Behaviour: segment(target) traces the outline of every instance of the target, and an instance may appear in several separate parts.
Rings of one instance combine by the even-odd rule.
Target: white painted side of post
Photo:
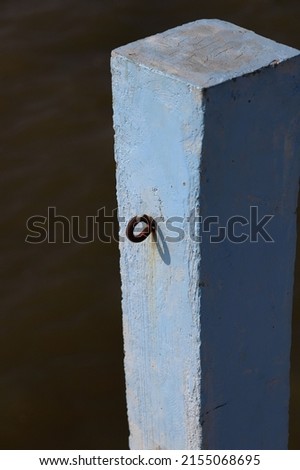
[[[296,233],[295,214],[299,168],[300,52],[219,20],[203,20],[121,47],[113,52],[112,61],[117,192],[121,225],[121,265],[126,384],[131,449],[268,449],[285,448],[287,444],[291,310]],[[158,220],[156,237],[151,236],[141,243],[133,243],[125,238],[125,226],[134,215],[148,214]],[[219,216],[222,227],[235,215],[241,216],[231,227],[230,237],[218,243],[210,238],[215,232],[207,216]],[[275,215],[267,226],[275,243],[265,243],[259,234],[256,242],[255,226],[265,214]],[[202,218],[202,237],[201,243],[194,238],[201,235],[195,219],[200,214]],[[240,243],[242,231],[252,236]],[[243,230],[251,217],[252,230]]]
[[[198,275],[200,255],[200,246],[185,240],[178,243],[168,243],[158,236],[159,246],[151,238],[140,244],[121,243],[122,257],[123,310],[128,413],[130,424],[130,442],[132,448],[198,448],[201,442],[200,417],[200,342],[199,329],[200,293],[198,289]],[[199,196],[199,160],[197,152],[201,145],[203,131],[201,123],[201,90],[192,89],[184,83],[174,81],[125,60],[123,73],[127,76],[123,87],[117,86],[114,97],[123,111],[115,115],[115,130],[119,129],[116,147],[119,168],[118,179],[119,216],[124,217],[127,223],[133,215],[146,213],[156,218],[178,216],[186,219],[197,203]],[[136,129],[137,142],[132,141],[132,129]],[[130,85],[138,75],[138,81],[133,90]],[[199,128],[195,132],[195,122]]]

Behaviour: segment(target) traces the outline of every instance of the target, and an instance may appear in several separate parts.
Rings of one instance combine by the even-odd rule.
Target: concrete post
[[[133,43],[112,51],[112,63],[117,191],[121,229],[121,266],[127,398],[131,449],[285,449],[288,441],[289,367],[292,297],[296,234],[296,211],[299,173],[300,129],[300,52],[236,26],[219,20],[200,20]],[[144,213],[156,219],[156,231],[141,243],[133,243],[125,237],[126,224],[133,217]]]

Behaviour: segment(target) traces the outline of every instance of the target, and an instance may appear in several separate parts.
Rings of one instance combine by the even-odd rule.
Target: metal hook
[[[129,240],[134,243],[139,243],[145,240],[150,234],[150,233],[154,232],[156,227],[155,222],[153,218],[145,214],[141,216],[136,216],[131,219],[128,223],[126,230],[126,235]],[[139,233],[135,235],[134,233],[134,229],[140,222],[144,222],[146,225],[143,230]]]

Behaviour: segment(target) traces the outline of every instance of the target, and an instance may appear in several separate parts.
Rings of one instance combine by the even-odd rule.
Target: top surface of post
[[[256,34],[253,32],[227,22],[213,19],[215,20],[198,20],[134,42],[114,50],[113,56],[119,55],[140,65],[187,82],[200,88],[213,86],[235,77],[256,71],[271,64],[275,65],[290,58],[300,54],[299,50],[286,46]]]

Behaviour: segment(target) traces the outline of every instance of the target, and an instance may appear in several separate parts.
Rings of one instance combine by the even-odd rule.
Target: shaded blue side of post
[[[240,215],[249,219],[249,206],[258,206],[259,218],[266,214],[274,215],[267,227],[275,243],[266,243],[260,235],[257,242],[232,243],[228,240],[221,243],[209,243],[208,234],[203,238],[201,265],[201,344],[202,396],[201,423],[203,427],[203,448],[216,449],[283,449],[287,447],[288,431],[289,369],[293,277],[296,237],[296,211],[299,174],[300,132],[300,61],[299,56],[278,66],[276,72],[270,67],[211,88],[206,93],[206,112],[201,174],[201,214],[203,218],[210,215],[219,215],[224,226],[232,215]],[[236,224],[236,235],[249,232],[249,227]]]

